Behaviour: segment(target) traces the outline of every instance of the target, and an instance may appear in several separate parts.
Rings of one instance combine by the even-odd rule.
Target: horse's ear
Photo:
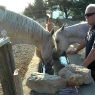
[[[63,29],[68,26],[67,22],[66,24],[63,24],[61,28],[61,30],[65,30]]]
[[[69,25],[66,23],[65,26],[66,27]]]
[[[52,36],[54,33],[54,28],[52,28],[50,32]]]
[[[63,24],[61,28],[61,30],[64,30],[65,25]]]

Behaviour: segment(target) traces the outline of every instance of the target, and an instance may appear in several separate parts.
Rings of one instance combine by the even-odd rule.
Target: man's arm
[[[86,46],[86,39],[84,39],[77,48],[77,49],[73,51],[71,50],[67,52],[67,54],[72,55],[77,53],[81,50]]]
[[[86,67],[92,62],[95,60],[95,48],[93,48],[90,52],[86,59],[85,60],[83,64],[85,68]]]

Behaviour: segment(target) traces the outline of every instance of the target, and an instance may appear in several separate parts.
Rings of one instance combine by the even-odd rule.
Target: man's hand
[[[72,55],[77,53],[75,49],[75,51],[71,50],[67,52],[67,54]]]

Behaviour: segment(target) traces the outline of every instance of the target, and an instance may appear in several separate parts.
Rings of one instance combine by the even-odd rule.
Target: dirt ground
[[[34,50],[35,46],[26,44],[17,44],[12,46],[13,48],[13,53],[16,67],[16,69],[19,69],[20,71],[21,80],[23,80],[26,72],[27,72],[28,68],[27,68],[31,61],[34,54],[35,48]],[[76,21],[68,20],[65,19],[61,21],[66,24],[67,22],[68,26],[81,22],[82,21]],[[45,21],[41,21],[43,22],[40,22],[43,27],[45,27]],[[0,85],[0,95],[3,95],[2,88]],[[58,27],[54,25],[55,26],[55,30],[59,29],[58,28]]]

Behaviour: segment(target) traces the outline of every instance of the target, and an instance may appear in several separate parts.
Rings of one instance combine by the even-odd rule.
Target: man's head
[[[93,27],[95,24],[95,4],[89,4],[86,8],[85,12],[85,16],[86,20],[91,27]]]

